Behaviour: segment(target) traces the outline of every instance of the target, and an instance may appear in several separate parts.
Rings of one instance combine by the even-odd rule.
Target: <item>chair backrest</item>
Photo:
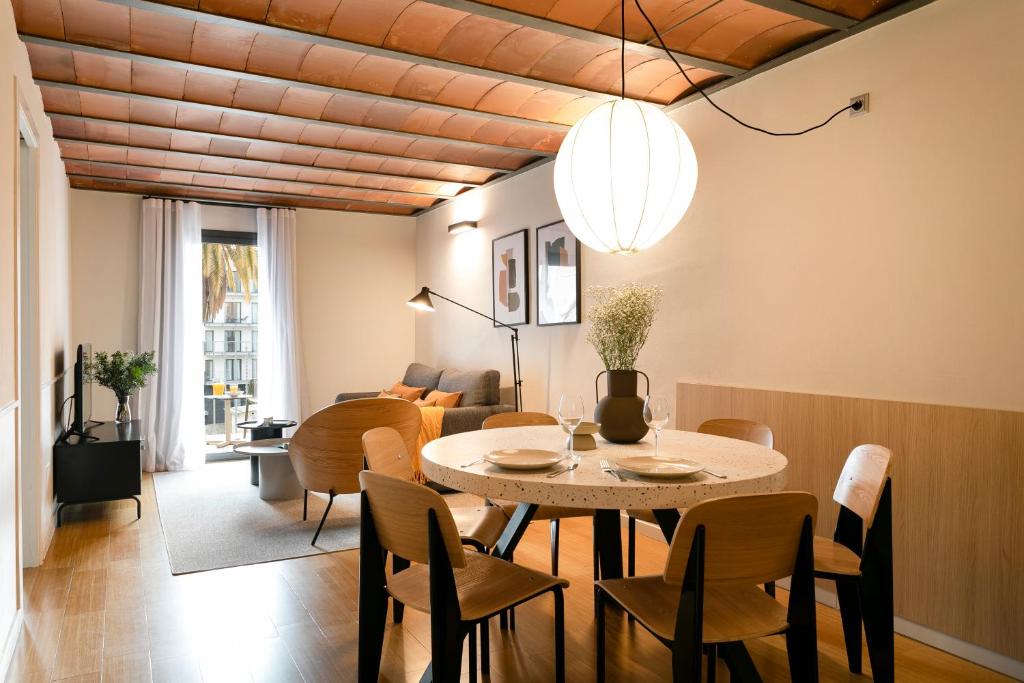
[[[446,502],[438,493],[427,487],[380,473],[366,470],[359,473],[359,482],[368,499],[374,527],[380,543],[385,550],[410,561],[425,564],[429,564],[429,509],[435,512],[452,567],[457,568],[465,567],[466,561],[458,530]]]
[[[892,454],[889,449],[879,445],[868,444],[856,447],[849,455],[839,478],[833,497],[834,501],[847,508],[864,520],[865,525],[870,528],[890,471]]]
[[[331,405],[317,412],[300,425],[289,443],[289,455],[299,481],[305,489],[319,492],[354,493],[359,491],[358,474],[363,468],[363,452],[362,437],[365,432],[376,427],[389,426],[398,431],[410,452],[415,446],[422,419],[420,409],[408,401],[386,398],[368,398],[348,401]]]
[[[781,579],[793,573],[805,517],[815,518],[817,503],[815,496],[805,492],[781,492],[766,494],[732,496],[704,501],[687,510],[679,522],[673,538],[663,577],[669,583],[680,584],[685,574],[693,539],[698,527],[703,525],[705,536],[705,558],[704,575],[705,583],[731,583],[753,585]]]
[[[362,441],[365,458],[369,470],[412,482],[415,476],[411,460],[401,435],[394,429],[390,427],[379,427],[370,430],[363,434]]]
[[[770,448],[774,448],[774,439],[772,431],[767,425],[749,420],[733,418],[718,418],[705,421],[699,426],[697,431],[701,433],[737,439],[746,441]]]
[[[492,415],[486,418],[482,424],[482,429],[491,429],[511,427],[534,426],[546,426],[559,424],[557,419],[545,413],[535,412],[506,412]]]

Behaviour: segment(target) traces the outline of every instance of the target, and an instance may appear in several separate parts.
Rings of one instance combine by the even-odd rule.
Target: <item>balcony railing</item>
[[[207,341],[203,341],[203,354],[216,356],[225,355],[247,355],[257,353],[257,344],[250,342],[243,342],[219,341],[211,343]]]

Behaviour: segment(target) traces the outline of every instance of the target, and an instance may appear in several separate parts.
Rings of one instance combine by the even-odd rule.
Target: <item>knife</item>
[[[610,462],[606,459],[601,459],[599,462],[602,471],[613,476],[619,480],[619,481],[623,481],[620,473],[611,466]]]

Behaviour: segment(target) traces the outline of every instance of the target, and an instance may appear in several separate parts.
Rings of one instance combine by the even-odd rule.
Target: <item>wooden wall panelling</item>
[[[848,452],[861,443],[878,443],[893,450],[895,605],[896,616],[1018,660],[1024,660],[1024,517],[1021,513],[1021,498],[1024,493],[1024,413],[982,409],[683,383],[677,386],[677,426],[694,431],[703,420],[716,417],[746,418],[767,424],[774,430],[776,448],[790,459],[787,489],[812,491],[819,499],[818,534],[831,535],[838,510],[831,496]]]

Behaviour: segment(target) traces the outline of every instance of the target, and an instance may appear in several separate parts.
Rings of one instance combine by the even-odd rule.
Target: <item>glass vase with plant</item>
[[[146,386],[148,378],[158,370],[154,360],[156,353],[152,351],[139,353],[119,351],[110,353],[97,351],[85,367],[88,379],[110,389],[117,398],[116,422],[127,422],[131,420],[131,413],[128,400],[134,392]]]
[[[659,287],[635,282],[615,287],[597,286],[587,288],[587,295],[594,300],[587,315],[590,325],[586,339],[595,349],[606,368],[595,379],[595,395],[600,376],[607,373],[607,395],[599,399],[595,413],[595,422],[600,423],[599,432],[605,439],[618,443],[633,443],[643,438],[649,430],[643,418],[643,399],[637,396],[637,380],[639,374],[647,375],[635,369],[637,358],[647,340],[661,301],[662,292]],[[650,388],[648,379],[647,394]]]

